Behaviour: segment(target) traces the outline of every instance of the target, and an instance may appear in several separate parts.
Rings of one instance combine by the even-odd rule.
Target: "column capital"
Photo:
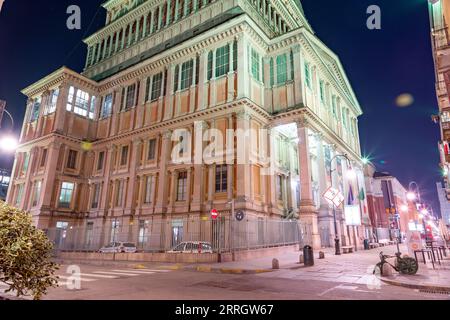
[[[251,118],[251,116],[249,112],[245,110],[241,110],[236,113],[236,117],[241,120],[250,120]]]
[[[163,134],[161,134],[163,139],[167,140],[171,139],[172,135],[172,131],[170,130],[165,130],[165,131],[161,133]]]

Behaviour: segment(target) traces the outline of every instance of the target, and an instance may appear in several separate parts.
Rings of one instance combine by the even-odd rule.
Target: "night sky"
[[[302,0],[307,18],[320,39],[338,54],[364,112],[360,120],[360,133],[363,155],[368,155],[380,171],[387,171],[396,176],[406,187],[412,179],[420,185],[422,197],[433,204],[433,209],[438,212],[438,203],[435,183],[441,179],[437,143],[440,138],[438,126],[431,121],[431,115],[438,112],[435,90],[433,64],[430,39],[430,30],[426,0]],[[43,0],[37,1],[5,0],[0,16],[0,99],[7,100],[7,107],[16,120],[16,132],[20,131],[25,108],[26,98],[20,93],[22,89],[64,65],[81,72],[84,66],[86,48],[81,40],[102,27],[105,20],[105,10],[99,6],[105,0]],[[67,7],[73,4],[80,5],[82,12],[82,30],[69,31],[66,27]],[[367,6],[380,5],[382,12],[382,30],[370,30],[366,28]],[[406,108],[398,108],[395,103],[396,97],[404,93],[410,93],[415,99],[414,104]],[[10,168],[13,161],[12,157],[0,155],[0,167]]]

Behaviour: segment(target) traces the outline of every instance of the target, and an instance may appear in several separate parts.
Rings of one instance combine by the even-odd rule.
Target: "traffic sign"
[[[323,195],[324,199],[331,205],[336,205],[334,206],[339,207],[345,199],[346,198],[342,195],[340,191],[332,187],[331,187],[327,189],[327,190]]]
[[[211,212],[211,216],[213,220],[216,220],[218,218],[218,214],[219,215],[217,210],[216,209],[212,209]]]
[[[237,211],[235,215],[237,221],[242,221],[244,219],[245,215],[243,211]]]

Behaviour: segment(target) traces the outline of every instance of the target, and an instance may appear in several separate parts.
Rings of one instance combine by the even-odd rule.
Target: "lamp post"
[[[11,134],[14,128],[14,120],[11,114],[6,109],[6,104],[4,101],[0,100],[0,128],[2,127],[1,124],[3,117],[5,113],[9,118],[11,122],[11,126],[6,132],[6,134],[2,135],[0,135],[0,150],[8,152],[8,153],[14,151],[17,147],[17,143],[18,145],[17,139]]]
[[[340,246],[340,238],[338,234],[337,222],[336,215],[336,207],[334,203],[333,204],[333,215],[334,219],[335,239],[335,255],[341,255]],[[351,169],[351,162],[347,154],[343,154],[345,155],[335,155],[330,161],[330,176],[331,186],[333,186],[333,172],[337,170],[336,169],[332,169],[333,160],[334,160],[341,157],[346,159]]]

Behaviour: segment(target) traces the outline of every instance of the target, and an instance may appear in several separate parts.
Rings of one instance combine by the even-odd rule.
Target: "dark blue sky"
[[[423,197],[433,203],[434,209],[438,210],[435,182],[440,180],[439,161],[437,142],[440,138],[438,126],[431,121],[431,115],[438,112],[434,88],[434,75],[426,0],[302,0],[306,16],[320,39],[339,55],[350,81],[364,111],[364,115],[360,118],[360,134],[363,153],[370,156],[380,171],[388,171],[399,178],[405,186],[413,179],[420,184]],[[6,0],[0,15],[0,99],[5,99],[17,122],[16,129],[20,130],[21,122],[25,109],[25,98],[19,91],[63,65],[82,72],[86,48],[80,40],[104,25],[105,11],[99,8],[103,0],[42,0],[38,1]],[[66,27],[66,7],[77,3],[82,9],[82,31],[69,31]],[[366,28],[366,8],[372,4],[380,5],[382,12],[382,30],[372,31]],[[409,93],[415,97],[415,103],[407,108],[398,108],[395,104],[396,97],[403,93]],[[12,159],[1,155],[0,167],[10,167]]]

